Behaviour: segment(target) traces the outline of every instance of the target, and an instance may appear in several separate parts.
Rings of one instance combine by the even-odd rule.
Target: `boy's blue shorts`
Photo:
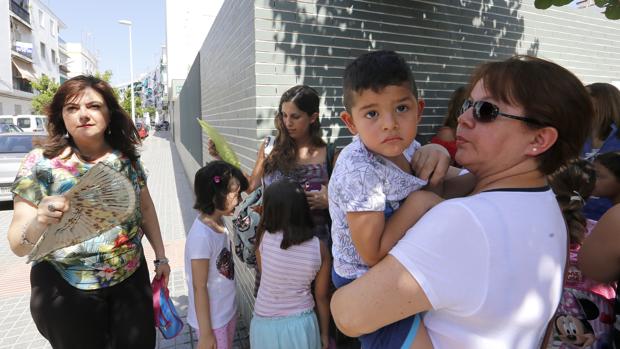
[[[421,316],[417,314],[381,328],[374,332],[369,334],[363,335],[359,338],[363,349],[394,349],[409,348],[414,340],[421,321]],[[340,277],[332,266],[332,281],[337,289],[355,280]]]

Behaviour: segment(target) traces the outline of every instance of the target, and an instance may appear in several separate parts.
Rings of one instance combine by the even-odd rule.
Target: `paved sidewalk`
[[[157,211],[168,258],[170,259],[172,272],[169,286],[172,299],[184,320],[187,312],[187,290],[184,274],[184,261],[183,257],[185,236],[195,217],[195,212],[192,208],[193,202],[193,194],[177,153],[169,139],[170,135],[168,131],[154,132],[145,140],[142,150],[142,159],[148,174],[148,186]],[[14,256],[7,245],[6,234],[13,211],[5,210],[0,212],[0,279],[0,349],[51,348],[38,332],[31,318],[29,308],[29,273],[30,265],[25,264],[25,259]],[[185,325],[182,333],[173,340],[164,340],[158,332],[157,349],[187,349],[195,347],[195,336],[189,332],[189,326]],[[235,340],[235,348],[249,348],[247,324],[239,320],[237,334]],[[147,240],[143,239],[148,263],[155,258]]]

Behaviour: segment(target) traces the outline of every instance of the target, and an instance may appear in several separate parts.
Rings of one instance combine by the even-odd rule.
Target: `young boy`
[[[391,51],[378,51],[362,55],[347,66],[344,75],[343,88],[345,111],[340,115],[343,121],[355,136],[351,144],[345,147],[340,154],[329,183],[329,209],[332,220],[333,258],[332,280],[336,287],[340,287],[360,277],[372,266],[381,260],[416,221],[429,209],[443,199],[429,191],[417,191],[428,183],[412,174],[411,164],[414,152],[425,150],[415,139],[418,123],[421,118],[425,102],[418,99],[416,85],[409,67],[401,56]],[[401,347],[409,333],[414,329],[414,318],[410,318],[360,338],[364,349]]]

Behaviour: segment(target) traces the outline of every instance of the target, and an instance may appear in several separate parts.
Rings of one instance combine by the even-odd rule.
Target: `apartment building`
[[[45,4],[38,0],[0,0],[0,114],[31,114],[31,101],[34,95],[30,82],[45,74],[57,82],[60,78],[59,63],[59,31],[66,26]]]
[[[82,43],[69,42],[64,44],[68,58],[66,62],[66,67],[68,68],[67,75],[70,78],[79,75],[92,75],[98,72],[98,60],[95,54],[92,52]]]

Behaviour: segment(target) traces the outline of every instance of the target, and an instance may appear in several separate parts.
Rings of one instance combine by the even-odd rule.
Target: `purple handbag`
[[[183,328],[183,323],[176,310],[169,296],[169,291],[163,282],[163,278],[158,279],[154,278],[152,283],[154,315],[155,326],[159,329],[165,339],[170,339],[175,337],[180,333]]]

